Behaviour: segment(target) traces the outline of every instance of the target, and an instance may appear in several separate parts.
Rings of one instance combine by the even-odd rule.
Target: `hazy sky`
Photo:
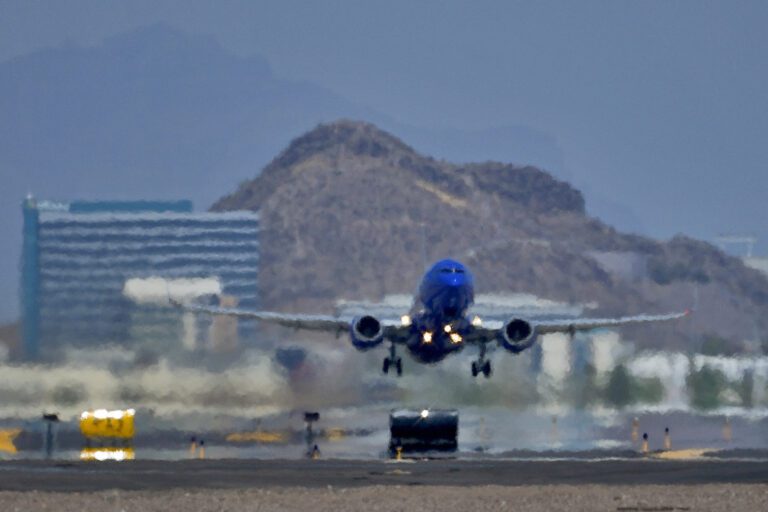
[[[710,1],[419,2],[409,1],[358,2],[152,1],[111,2],[103,1],[12,2],[0,0],[0,61],[61,43],[96,44],[107,36],[159,21],[189,32],[212,34],[227,48],[242,55],[263,54],[279,77],[315,82],[355,102],[387,114],[401,122],[424,127],[482,128],[523,124],[554,136],[564,151],[564,174],[580,187],[588,181],[587,193],[609,199],[633,212],[645,233],[664,238],[682,231],[707,240],[721,232],[754,232],[761,237],[760,251],[768,247],[767,197],[768,191],[768,2]]]

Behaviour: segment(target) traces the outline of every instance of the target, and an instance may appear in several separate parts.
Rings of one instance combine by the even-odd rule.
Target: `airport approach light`
[[[427,409],[425,409],[421,411],[420,415],[422,419],[424,419],[428,418],[429,414],[429,410]]]
[[[407,327],[411,325],[412,324],[412,320],[410,316],[408,315],[403,315],[400,320],[401,320],[401,322],[402,326]]]
[[[428,331],[425,331],[423,334],[423,342],[428,344],[432,342],[432,333]]]
[[[451,341],[455,344],[461,343],[462,342],[462,338],[460,334],[456,333],[451,333],[450,336]]]
[[[480,327],[482,324],[482,320],[479,316],[475,315],[472,320],[471,322],[473,326],[478,327]]]
[[[450,324],[446,324],[444,327],[444,331],[447,333],[450,333],[452,329],[452,328]]]

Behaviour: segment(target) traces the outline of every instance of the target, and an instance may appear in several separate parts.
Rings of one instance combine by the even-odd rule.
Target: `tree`
[[[654,377],[650,378],[638,378],[632,379],[631,395],[637,402],[646,403],[657,403],[661,402],[664,396],[664,387],[662,382],[659,378]]]
[[[691,398],[691,404],[695,407],[701,409],[712,409],[720,406],[720,395],[725,387],[726,381],[724,374],[720,371],[704,365],[700,370],[692,370],[687,379],[687,383]]]
[[[620,409],[625,407],[632,402],[632,380],[626,368],[623,364],[619,364],[612,370],[606,390],[606,401],[610,404]]]

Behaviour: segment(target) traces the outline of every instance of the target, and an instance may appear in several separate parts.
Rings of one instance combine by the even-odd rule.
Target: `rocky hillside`
[[[214,204],[212,210],[250,209],[260,212],[262,220],[262,267],[260,289],[265,309],[329,311],[337,297],[377,299],[388,293],[412,293],[422,273],[424,251],[428,261],[451,256],[468,264],[475,273],[477,292],[529,292],[555,300],[597,303],[600,314],[624,314],[678,310],[699,303],[696,317],[682,324],[629,333],[652,338],[643,344],[690,346],[706,334],[718,334],[736,342],[764,337],[768,331],[768,278],[710,245],[681,236],[666,242],[621,233],[586,214],[581,192],[539,169],[492,162],[458,165],[421,155],[402,141],[366,123],[343,121],[322,125],[296,139],[254,178]]]

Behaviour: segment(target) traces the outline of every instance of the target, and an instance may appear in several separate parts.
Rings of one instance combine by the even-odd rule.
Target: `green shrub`
[[[691,400],[691,405],[700,409],[714,409],[720,405],[720,396],[726,385],[726,379],[724,375],[721,371],[704,366],[699,370],[692,371],[687,378],[687,384]]]

